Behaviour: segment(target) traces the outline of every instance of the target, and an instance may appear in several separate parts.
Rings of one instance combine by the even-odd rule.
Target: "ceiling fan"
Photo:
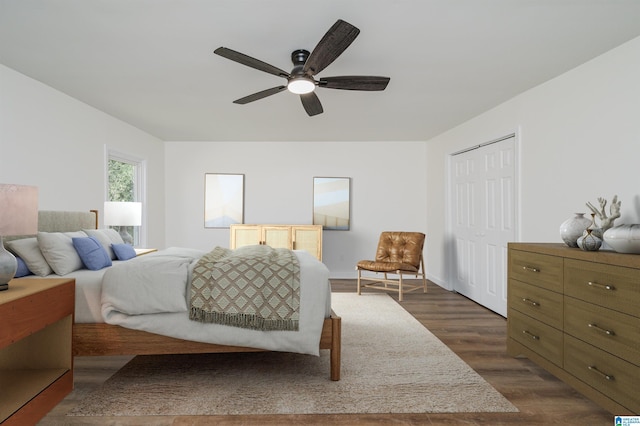
[[[304,108],[309,116],[314,116],[323,112],[322,104],[314,91],[316,87],[335,89],[367,91],[383,91],[390,81],[390,77],[368,76],[346,76],[313,78],[342,54],[358,35],[360,30],[347,22],[339,19],[327,32],[311,53],[303,49],[296,50],[290,55],[294,66],[290,73],[269,64],[236,51],[223,47],[217,48],[213,53],[239,63],[286,79],[286,84],[261,91],[236,100],[235,104],[246,104],[281,92],[286,89],[295,94],[299,94]]]

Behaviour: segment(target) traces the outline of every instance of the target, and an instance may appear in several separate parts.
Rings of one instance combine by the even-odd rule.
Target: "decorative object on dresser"
[[[579,248],[585,251],[595,251],[599,250],[602,245],[602,239],[595,235],[592,229],[588,228],[586,231],[586,234],[578,238],[577,243]]]
[[[15,256],[4,248],[3,237],[7,236],[28,235],[36,234],[38,230],[38,191],[37,187],[32,186],[8,184],[0,184],[0,290],[7,290],[9,281],[15,277],[18,266],[18,262]]]
[[[304,250],[308,252],[320,261],[322,261],[322,245],[323,229],[322,225],[297,225],[243,224],[234,224],[230,226],[230,248],[235,249],[249,245],[267,245],[274,248],[287,248],[293,250]]]
[[[610,214],[607,216],[606,210],[607,200],[601,197],[598,198],[600,208],[598,209],[589,202],[586,203],[587,207],[591,210],[594,215],[598,217],[600,224],[598,232],[593,231],[597,237],[602,238],[602,234],[607,230],[613,226],[615,220],[621,216],[620,209],[621,205],[621,201],[618,201],[617,195],[615,195],[610,206]]]
[[[560,235],[563,241],[570,247],[574,248],[578,247],[577,242],[578,239],[589,226],[591,222],[588,218],[584,217],[584,213],[575,213],[574,216],[563,222],[560,227]]]
[[[2,391],[0,398],[0,422],[4,425],[24,425],[35,424],[73,389],[72,327],[74,308],[75,286],[74,279],[67,278],[45,279],[22,278],[12,281],[10,290],[0,294],[0,316],[2,323],[0,330],[0,383]]]
[[[620,225],[609,229],[605,232],[603,237],[605,242],[618,253],[625,253],[640,254],[640,224],[631,224],[627,225]]]
[[[104,203],[104,226],[118,226],[120,235],[125,243],[132,245],[134,245],[133,237],[127,232],[127,227],[141,226],[142,214],[142,207],[140,202],[131,202],[112,201]]]
[[[508,243],[508,353],[513,356],[524,355],[614,414],[637,414],[640,410],[640,393],[636,390],[640,379],[640,270],[640,256],[602,251],[592,252],[571,249],[561,244],[545,243]]]

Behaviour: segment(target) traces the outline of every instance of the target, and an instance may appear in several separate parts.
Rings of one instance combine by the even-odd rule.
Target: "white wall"
[[[81,210],[99,209],[102,214],[105,192],[105,146],[147,160],[147,205],[151,214],[147,215],[148,246],[162,246],[164,242],[164,146],[160,140],[26,76],[0,65],[0,182],[35,185],[39,187],[39,208],[46,210]]]
[[[421,230],[427,234],[425,253],[429,278],[447,287],[447,163],[451,153],[516,131],[520,158],[518,239],[522,241],[559,241],[558,230],[560,223],[575,211],[586,211],[585,202],[620,195],[623,216],[617,223],[640,223],[640,188],[638,184],[640,149],[640,127],[637,123],[640,107],[640,37],[519,96],[427,142],[342,143],[268,143],[160,142],[155,138],[10,69],[0,65],[0,182],[39,185],[41,209],[100,209],[104,195],[104,145],[148,160],[149,245],[158,247],[181,245],[207,249],[216,245],[229,246],[229,229],[203,229],[204,174],[209,172],[246,174],[245,223],[311,223],[312,176],[343,176],[352,178],[352,226],[350,231],[324,231],[324,259],[335,277],[353,277],[356,260],[372,257],[381,230]]]
[[[447,244],[447,167],[450,154],[458,150],[492,140],[515,131],[519,140],[520,171],[517,233],[519,241],[542,242],[561,242],[558,231],[559,225],[575,212],[590,212],[584,204],[589,201],[596,205],[598,196],[611,200],[616,193],[622,202],[622,216],[615,224],[640,223],[640,125],[640,38],[637,38],[573,70],[527,92],[427,142],[427,198],[429,202],[427,213],[427,269],[431,279],[447,287],[448,266],[445,248]]]
[[[380,232],[387,230],[426,231],[426,201],[424,187],[426,172],[424,165],[426,151],[424,142],[378,142],[374,143],[352,142],[239,142],[229,143],[207,142],[166,142],[166,156],[167,246],[188,246],[207,250],[217,246],[229,247],[229,229],[204,229],[204,173],[236,173],[245,175],[245,223],[306,224],[312,223],[313,177],[351,177],[351,229],[347,231],[323,231],[323,260],[334,278],[355,277],[355,265],[359,259],[373,259]]]

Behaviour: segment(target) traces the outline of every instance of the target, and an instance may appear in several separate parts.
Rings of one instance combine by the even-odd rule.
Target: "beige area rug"
[[[82,400],[68,415],[79,416],[220,415],[253,414],[386,413],[518,412],[516,408],[421,324],[385,293],[362,294],[333,293],[333,310],[342,317],[343,338],[341,381],[330,382],[328,351],[323,351],[320,357],[282,353],[216,354],[145,356],[137,356],[95,391]]]

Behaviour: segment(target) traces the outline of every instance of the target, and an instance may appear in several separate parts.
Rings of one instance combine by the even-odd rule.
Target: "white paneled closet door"
[[[451,156],[451,221],[453,237],[452,268],[453,289],[488,308],[506,317],[507,312],[507,243],[515,240],[515,136],[504,138]]]

